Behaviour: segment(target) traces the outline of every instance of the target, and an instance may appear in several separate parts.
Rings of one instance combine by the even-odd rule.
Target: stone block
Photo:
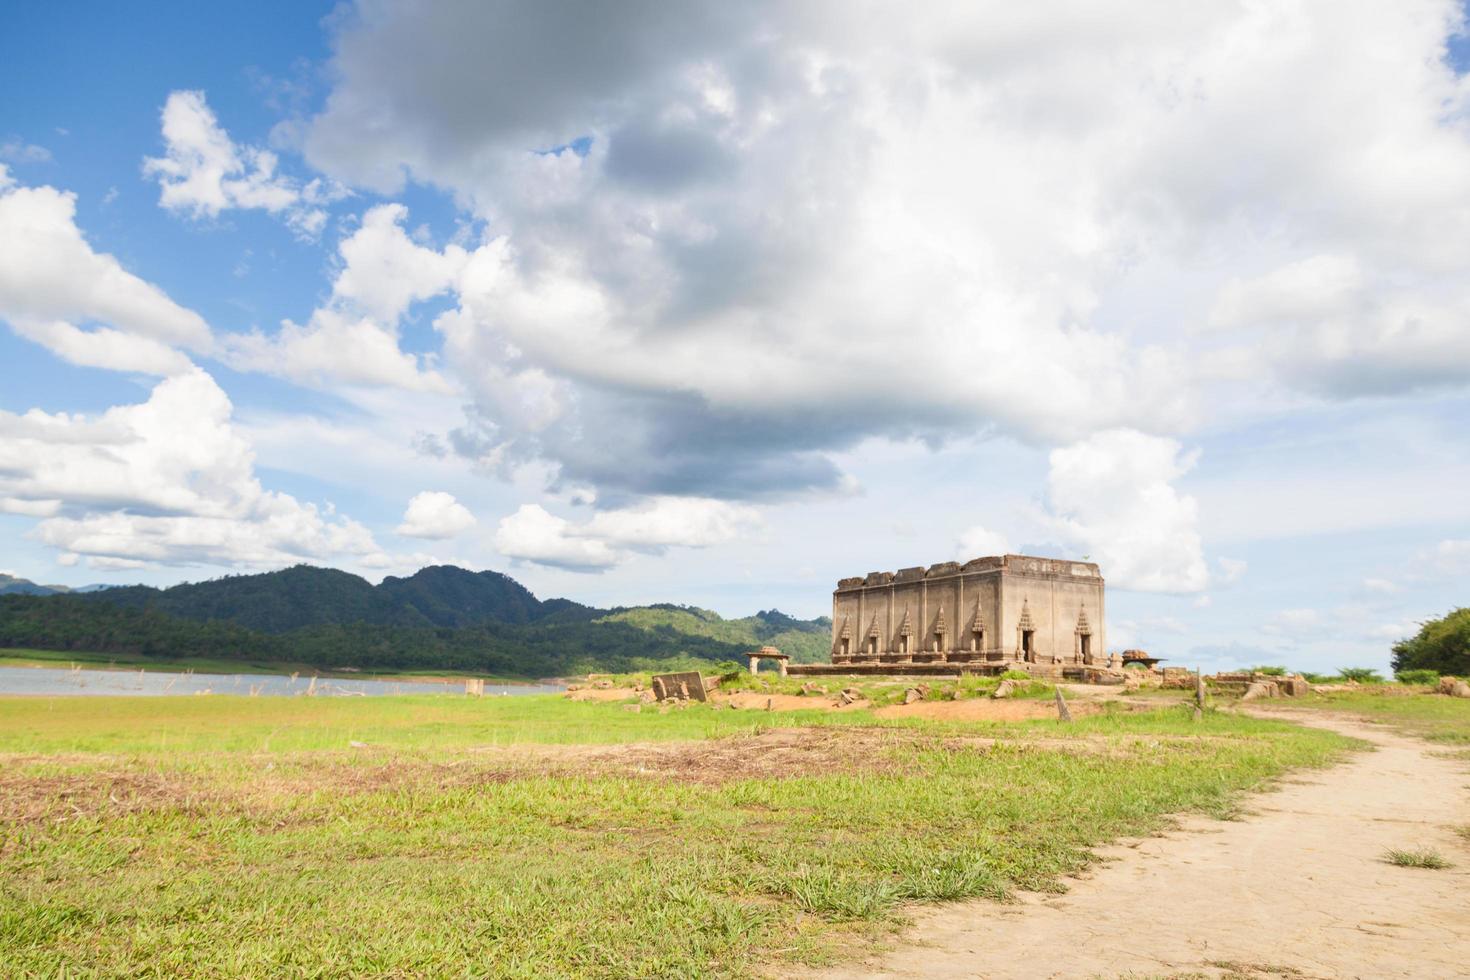
[[[661,701],[669,699],[707,701],[707,694],[702,675],[695,671],[653,675],[652,684],[655,696]]]

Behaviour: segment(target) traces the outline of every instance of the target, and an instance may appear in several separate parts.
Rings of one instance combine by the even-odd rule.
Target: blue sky
[[[508,571],[538,592],[602,604],[678,600],[741,616],[762,607],[822,615],[837,577],[1008,550],[1093,557],[1109,579],[1108,639],[1192,664],[1386,665],[1391,640],[1463,601],[1470,560],[1470,278],[1470,56],[1459,3],[1421,0],[1160,15],[1146,3],[1093,13],[935,5],[925,12],[689,4],[676,11],[503,3],[183,5],[21,4],[0,15],[0,569],[48,582],[174,582],[311,561],[381,578],[441,560]]]

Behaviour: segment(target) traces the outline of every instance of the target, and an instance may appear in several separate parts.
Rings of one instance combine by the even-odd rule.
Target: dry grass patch
[[[1383,856],[1384,862],[1401,867],[1439,870],[1451,868],[1452,864],[1437,851],[1431,848],[1424,847],[1415,849],[1389,849]]]

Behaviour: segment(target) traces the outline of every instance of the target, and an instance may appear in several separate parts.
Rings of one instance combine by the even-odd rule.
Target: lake
[[[412,681],[330,678],[309,677],[260,674],[216,674],[76,668],[0,667],[0,695],[145,696],[210,694],[254,696],[362,696],[408,694],[456,694],[463,695],[463,681]],[[558,692],[564,689],[557,685],[537,684],[490,686],[486,684],[485,695],[514,695]]]

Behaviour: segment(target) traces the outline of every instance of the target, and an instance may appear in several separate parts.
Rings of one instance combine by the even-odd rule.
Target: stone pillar
[[[778,659],[777,662],[778,666],[779,676],[783,678],[787,676],[787,661],[783,659]]]
[[[749,658],[749,668],[751,674],[758,674],[759,657],[752,654]]]

